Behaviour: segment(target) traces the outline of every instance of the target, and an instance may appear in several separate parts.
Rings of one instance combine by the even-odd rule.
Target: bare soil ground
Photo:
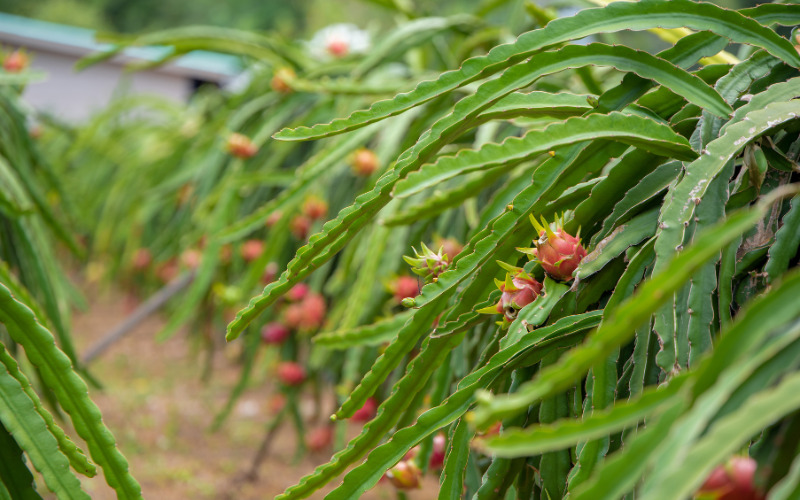
[[[141,484],[145,498],[158,500],[209,499],[271,499],[329,458],[329,454],[308,456],[294,464],[295,440],[293,429],[287,424],[280,429],[255,482],[236,480],[249,469],[268,422],[269,374],[265,370],[241,399],[224,427],[215,433],[209,431],[210,423],[224,403],[240,372],[236,359],[239,345],[219,346],[213,361],[214,372],[208,382],[200,381],[204,365],[203,353],[193,346],[186,332],[181,332],[165,342],[154,339],[163,324],[163,319],[155,317],[149,319],[93,362],[90,372],[105,384],[102,390],[93,389],[89,392],[102,410],[106,424],[114,434],[123,453],[129,461],[132,473]],[[122,293],[89,291],[91,309],[74,317],[73,332],[79,352],[83,352],[126,316],[130,307]],[[100,474],[95,478],[85,480],[85,487],[93,499],[102,500],[116,498]],[[438,482],[435,478],[428,476],[422,489],[408,493],[409,500],[436,499]],[[391,485],[380,484],[361,498],[370,500],[393,499],[396,495]],[[321,499],[329,488],[310,497]],[[358,433],[359,428],[351,424],[350,434]]]

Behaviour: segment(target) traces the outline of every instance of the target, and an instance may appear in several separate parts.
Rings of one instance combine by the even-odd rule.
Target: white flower
[[[370,35],[365,31],[360,29],[354,24],[343,23],[328,26],[320,30],[316,33],[308,44],[309,51],[315,57],[322,60],[332,58],[340,58],[352,54],[366,52],[370,46]]]

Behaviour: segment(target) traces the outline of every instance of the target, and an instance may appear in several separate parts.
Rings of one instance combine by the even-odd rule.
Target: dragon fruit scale
[[[572,236],[563,229],[563,220],[556,220],[552,227],[542,218],[541,224],[531,215],[530,220],[540,237],[534,241],[535,248],[520,248],[519,250],[531,256],[541,264],[545,272],[554,279],[560,281],[570,281],[573,277],[573,273],[587,253],[581,243],[579,235]]]

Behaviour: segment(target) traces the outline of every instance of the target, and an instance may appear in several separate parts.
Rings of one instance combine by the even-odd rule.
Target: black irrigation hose
[[[157,311],[171,298],[186,287],[194,280],[196,272],[192,271],[183,274],[171,281],[143,303],[121,323],[108,333],[99,341],[92,346],[83,357],[82,364],[87,365],[132,330],[150,315]]]

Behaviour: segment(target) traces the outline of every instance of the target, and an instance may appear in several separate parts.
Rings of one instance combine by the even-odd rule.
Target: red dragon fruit
[[[377,410],[378,404],[376,399],[370,396],[365,402],[363,406],[352,415],[351,419],[355,422],[366,422],[372,419],[375,415]]]
[[[298,363],[288,361],[280,363],[277,369],[277,374],[278,378],[284,385],[291,386],[297,386],[301,384],[305,381],[306,377],[305,369]]]
[[[331,445],[333,438],[333,428],[329,425],[325,425],[320,427],[317,427],[311,430],[306,437],[306,444],[309,449],[314,452],[320,452],[326,450]]]
[[[291,328],[303,330],[314,330],[322,326],[324,322],[326,313],[326,303],[323,296],[315,292],[308,292],[306,296],[300,301],[289,305],[286,309],[284,315],[284,323]]]
[[[273,322],[265,325],[261,331],[262,340],[268,344],[280,344],[286,340],[290,334],[289,328],[278,322]]]
[[[733,457],[725,464],[719,466],[713,470],[696,494],[696,499],[717,500],[764,500],[764,496],[754,484],[754,478],[757,467],[757,463],[750,457]]]
[[[305,283],[299,283],[295,285],[287,292],[286,297],[289,300],[295,302],[303,300],[307,295],[311,289]]]
[[[251,262],[257,259],[262,253],[264,249],[264,244],[261,240],[255,239],[249,239],[243,243],[240,249],[240,252],[243,258],[247,262]]]
[[[543,218],[541,225],[531,214],[530,219],[540,237],[534,241],[535,248],[524,248],[519,250],[532,256],[539,261],[546,273],[554,279],[561,281],[570,281],[573,277],[573,273],[587,253],[581,243],[579,235],[573,236],[563,230],[563,221],[556,220],[554,230]]]
[[[491,314],[500,313],[504,315],[504,325],[513,322],[517,315],[518,311],[535,300],[541,294],[543,286],[540,282],[528,274],[521,268],[515,267],[503,262],[498,262],[507,272],[505,281],[496,280],[496,285],[503,292],[498,302],[495,306],[491,306],[478,310],[478,312]]]
[[[396,302],[401,303],[404,299],[416,297],[419,293],[419,285],[416,278],[409,276],[398,276],[389,286],[389,287],[393,294]]]
[[[432,446],[432,451],[429,462],[429,468],[435,470],[441,469],[444,463],[446,451],[446,439],[445,434],[439,433],[434,436]]]

